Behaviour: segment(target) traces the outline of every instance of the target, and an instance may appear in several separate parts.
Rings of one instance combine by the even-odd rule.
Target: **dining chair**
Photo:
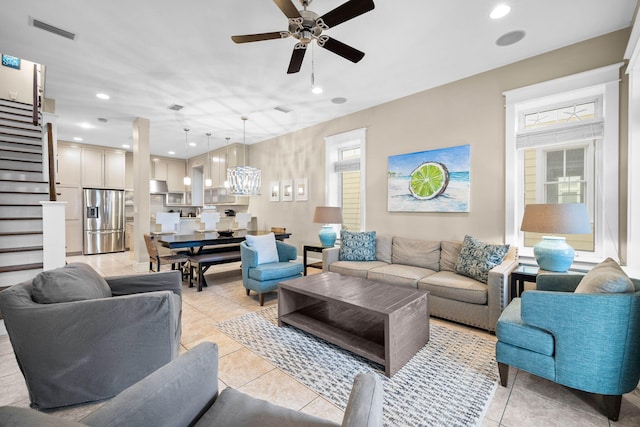
[[[171,270],[176,270],[176,266],[184,272],[186,270],[184,264],[188,262],[189,258],[186,254],[160,255],[158,251],[154,237],[148,234],[144,234],[145,242],[149,256],[149,268],[150,272],[156,271],[160,271],[162,265],[171,265]],[[153,269],[154,262],[156,265],[156,270]]]

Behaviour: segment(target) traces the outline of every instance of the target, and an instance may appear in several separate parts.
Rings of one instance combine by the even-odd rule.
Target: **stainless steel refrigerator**
[[[83,255],[104,253],[125,251],[125,241],[124,190],[119,190],[84,188],[83,226],[84,230],[83,247]]]

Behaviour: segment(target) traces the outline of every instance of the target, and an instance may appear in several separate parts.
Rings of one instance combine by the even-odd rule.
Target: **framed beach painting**
[[[392,156],[388,157],[388,211],[393,212],[469,212],[470,190],[470,144],[452,147]]]

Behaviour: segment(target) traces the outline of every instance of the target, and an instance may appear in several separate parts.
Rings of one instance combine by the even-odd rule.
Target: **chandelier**
[[[246,125],[247,117],[242,117],[243,123],[243,148],[244,152],[243,161],[243,166],[238,166],[227,169],[227,178],[229,185],[229,193],[233,195],[259,195],[261,186],[261,170],[250,166],[246,166]]]

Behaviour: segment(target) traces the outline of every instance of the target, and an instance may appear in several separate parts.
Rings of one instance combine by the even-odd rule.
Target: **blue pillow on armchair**
[[[376,232],[353,232],[342,230],[341,233],[341,246],[339,252],[339,260],[344,261],[376,261]]]

